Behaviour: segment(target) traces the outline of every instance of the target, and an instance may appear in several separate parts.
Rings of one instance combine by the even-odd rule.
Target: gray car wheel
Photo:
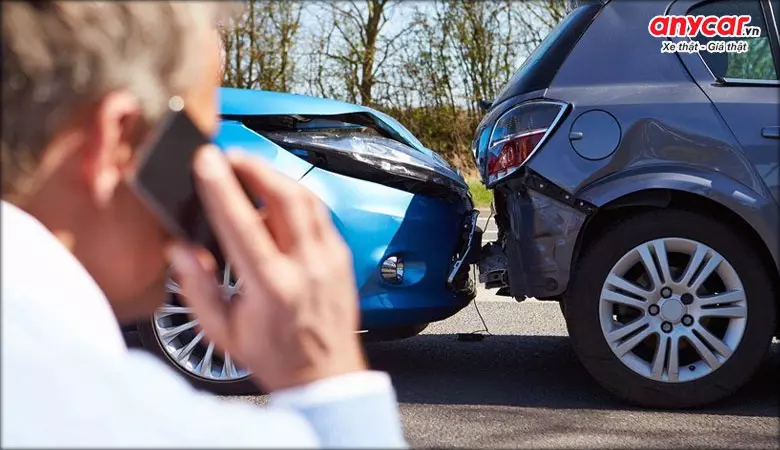
[[[573,346],[583,364],[599,383],[622,398],[645,406],[666,407],[700,406],[726,396],[738,389],[752,376],[769,346],[774,328],[775,304],[771,280],[750,242],[735,230],[713,219],[686,211],[662,210],[632,216],[614,224],[586,248],[577,264],[565,298],[566,320]]]
[[[634,372],[652,380],[673,383],[684,382],[707,376],[727,361],[738,347],[745,332],[748,310],[746,296],[741,280],[733,266],[719,253],[705,244],[688,239],[669,237],[645,242],[628,251],[611,269],[602,287],[600,298],[600,323],[603,336],[616,357]],[[696,351],[680,371],[680,363],[689,347]],[[647,351],[648,361],[642,357],[643,343],[650,340],[656,344]],[[688,261],[685,266],[670,261],[669,255],[679,255]],[[723,290],[707,289],[705,282],[721,285]],[[644,270],[631,273],[632,269],[641,264]]]

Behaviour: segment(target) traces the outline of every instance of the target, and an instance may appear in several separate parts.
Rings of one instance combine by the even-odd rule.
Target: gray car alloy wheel
[[[688,239],[670,237],[653,240],[635,247],[621,258],[610,271],[602,287],[599,307],[601,328],[606,342],[620,361],[634,372],[654,381],[669,383],[687,382],[709,375],[725,363],[736,350],[745,332],[747,321],[747,302],[744,288],[736,270],[721,254],[704,244]]]
[[[168,301],[155,312],[153,319],[153,329],[163,351],[170,360],[182,370],[195,377],[211,382],[234,382],[246,379],[251,375],[249,371],[236,365],[228,352],[218,352],[213,342],[208,341],[203,330],[197,330],[199,321],[192,313],[191,309],[181,302],[182,291],[177,283],[170,278],[167,283]],[[232,297],[240,292],[241,280],[234,278],[228,263],[222,273],[219,288],[223,301],[230,301]]]

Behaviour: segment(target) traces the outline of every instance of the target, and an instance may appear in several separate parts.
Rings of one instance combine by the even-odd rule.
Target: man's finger
[[[294,180],[266,165],[259,158],[255,158],[238,151],[232,151],[227,155],[232,168],[238,178],[242,181],[249,191],[263,203],[263,208],[266,212],[266,222],[270,230],[277,239],[278,247],[284,252],[298,251],[306,248],[317,235],[316,231],[312,226],[312,219],[314,212],[311,208],[311,203],[308,197],[313,195]]]
[[[331,240],[334,234],[338,234],[329,208],[326,205],[320,198],[313,194],[308,197],[311,211],[312,209],[312,227],[320,240]]]
[[[193,169],[197,182],[198,192],[206,210],[209,221],[214,229],[221,247],[228,259],[235,264],[240,273],[258,273],[258,267],[264,266],[263,262],[272,259],[278,250],[259,216],[255,207],[247,197],[235,175],[219,150],[212,146],[207,146],[197,152],[193,164]]]
[[[220,299],[219,290],[214,275],[214,265],[213,258],[209,261],[205,259],[203,255],[198,255],[195,249],[186,244],[177,242],[169,246],[167,250],[167,255],[176,279],[183,292],[182,296],[185,303],[191,307],[201,326],[211,338],[222,346],[229,345],[230,334],[228,305]]]

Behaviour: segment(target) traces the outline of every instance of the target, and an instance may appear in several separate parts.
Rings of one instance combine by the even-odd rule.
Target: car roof
[[[220,105],[220,114],[225,115],[329,115],[344,114],[370,111],[370,109],[362,106],[339,101],[288,93],[223,87],[219,89]]]

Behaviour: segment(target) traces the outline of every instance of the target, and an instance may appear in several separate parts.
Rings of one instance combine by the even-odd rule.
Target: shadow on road
[[[401,403],[454,405],[459,404],[556,408],[640,410],[616,399],[596,383],[579,363],[569,343],[569,337],[553,336],[519,336],[505,335],[489,336],[482,342],[458,342],[455,335],[422,335],[405,340],[366,344],[368,357],[373,367],[391,373]],[[776,417],[780,414],[778,380],[780,376],[780,344],[774,343],[770,354],[753,380],[735,395],[705,409],[685,411],[694,414],[715,414],[764,417]]]

